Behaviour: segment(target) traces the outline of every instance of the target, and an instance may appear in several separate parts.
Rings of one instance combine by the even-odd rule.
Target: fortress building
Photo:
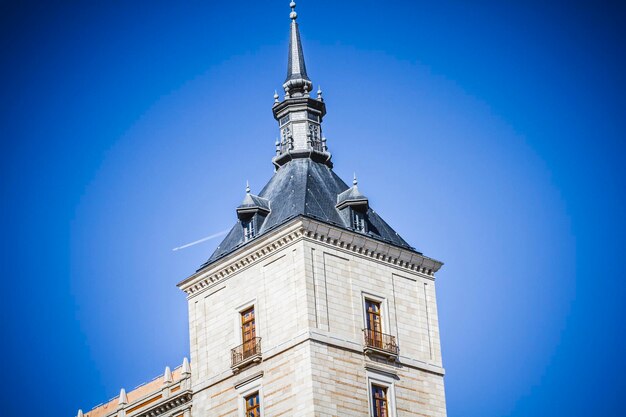
[[[321,91],[314,92],[307,73],[294,3],[291,2],[291,30],[284,100],[276,94],[272,111],[278,125],[280,139],[275,143],[274,175],[257,195],[248,188],[241,204],[236,208],[237,222],[207,261],[195,273],[177,285],[188,297],[191,365],[185,358],[182,366],[144,385],[86,413],[79,412],[79,417],[212,417],[345,416],[366,417],[445,416],[446,411],[435,288],[435,274],[443,264],[414,249],[370,207],[368,198],[358,186],[356,177],[349,186],[333,172],[333,162],[322,130],[326,107]]]

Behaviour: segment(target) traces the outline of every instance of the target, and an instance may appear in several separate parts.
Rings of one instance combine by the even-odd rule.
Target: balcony
[[[399,350],[397,345],[395,336],[368,329],[364,329],[364,340],[365,344],[364,351],[367,354],[374,354],[381,355],[394,360],[397,358]]]
[[[257,363],[261,361],[261,337],[257,337],[245,342],[241,345],[231,349],[231,368],[234,372],[238,372],[245,367],[253,363]]]

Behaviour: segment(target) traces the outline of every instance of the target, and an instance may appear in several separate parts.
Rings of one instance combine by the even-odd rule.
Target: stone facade
[[[296,20],[295,3],[291,2],[291,43],[284,101],[274,96],[273,112],[282,136],[276,143],[275,174],[258,196],[247,187],[243,203],[236,210],[238,221],[206,263],[195,273],[177,285],[188,295],[191,366],[187,360],[173,374],[168,367],[162,377],[91,410],[86,417],[271,417],[288,416],[357,417],[446,416],[446,411],[434,275],[443,264],[416,251],[370,207],[368,198],[358,189],[356,175],[351,188],[333,172],[326,141],[321,135],[321,122],[327,110],[320,90],[315,99],[309,97],[312,84],[307,74]]]
[[[368,416],[371,408],[369,383],[377,380],[391,388],[390,415],[446,416],[433,272],[442,264],[422,256],[308,219],[297,219],[263,237],[178,284],[189,296],[191,355],[193,366],[193,416],[243,416],[244,395],[252,389],[260,392],[264,416]],[[366,353],[363,332],[365,325],[364,301],[367,297],[381,302],[383,332],[395,337],[399,348],[397,357]],[[261,339],[261,361],[248,364],[243,370],[232,370],[230,349],[241,343],[240,313],[254,305],[257,323],[256,333]]]

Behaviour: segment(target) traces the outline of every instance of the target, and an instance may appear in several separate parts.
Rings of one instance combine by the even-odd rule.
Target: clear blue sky
[[[625,362],[624,309],[626,268],[622,258],[625,245],[625,15],[618,2],[468,2],[299,0],[298,10],[309,76],[323,88],[329,112],[324,127],[339,175],[348,180],[355,171],[374,208],[416,248],[445,262],[436,283],[450,417],[623,416]],[[244,1],[230,2],[192,1],[0,2],[0,100],[2,256],[3,416],[72,416],[158,375],[166,365],[177,366],[188,353],[186,299],[175,285],[207,259],[217,240],[172,253],[172,248],[231,227],[248,178],[257,192],[269,178],[277,128],[271,115],[272,95],[285,79],[289,23],[288,1]]]

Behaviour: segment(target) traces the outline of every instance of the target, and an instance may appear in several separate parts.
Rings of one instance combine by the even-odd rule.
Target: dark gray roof
[[[286,81],[294,79],[300,79],[309,80],[307,73],[298,25],[293,19],[291,26],[291,32],[289,48],[288,63],[288,67]]]
[[[258,196],[252,194],[247,192],[242,204],[236,209],[241,210],[257,208],[265,210],[269,212],[270,211],[269,202],[268,200]]]
[[[337,197],[337,207],[341,209],[344,203],[352,202],[362,202],[366,204],[368,203],[367,197],[360,192],[356,184],[356,179],[354,186],[348,189],[341,193]]]
[[[270,180],[260,193],[259,197],[269,202],[271,211],[257,232],[256,238],[298,216],[309,217],[342,228],[352,230],[349,223],[336,207],[338,195],[350,189],[345,182],[338,177],[326,164],[316,162],[308,158],[302,158],[293,160],[278,169]],[[415,250],[390,227],[379,215],[369,208],[367,215],[368,223],[368,235],[372,238],[405,248]],[[231,230],[212,255],[200,269],[230,253],[248,242],[244,242],[243,230],[239,221]]]

